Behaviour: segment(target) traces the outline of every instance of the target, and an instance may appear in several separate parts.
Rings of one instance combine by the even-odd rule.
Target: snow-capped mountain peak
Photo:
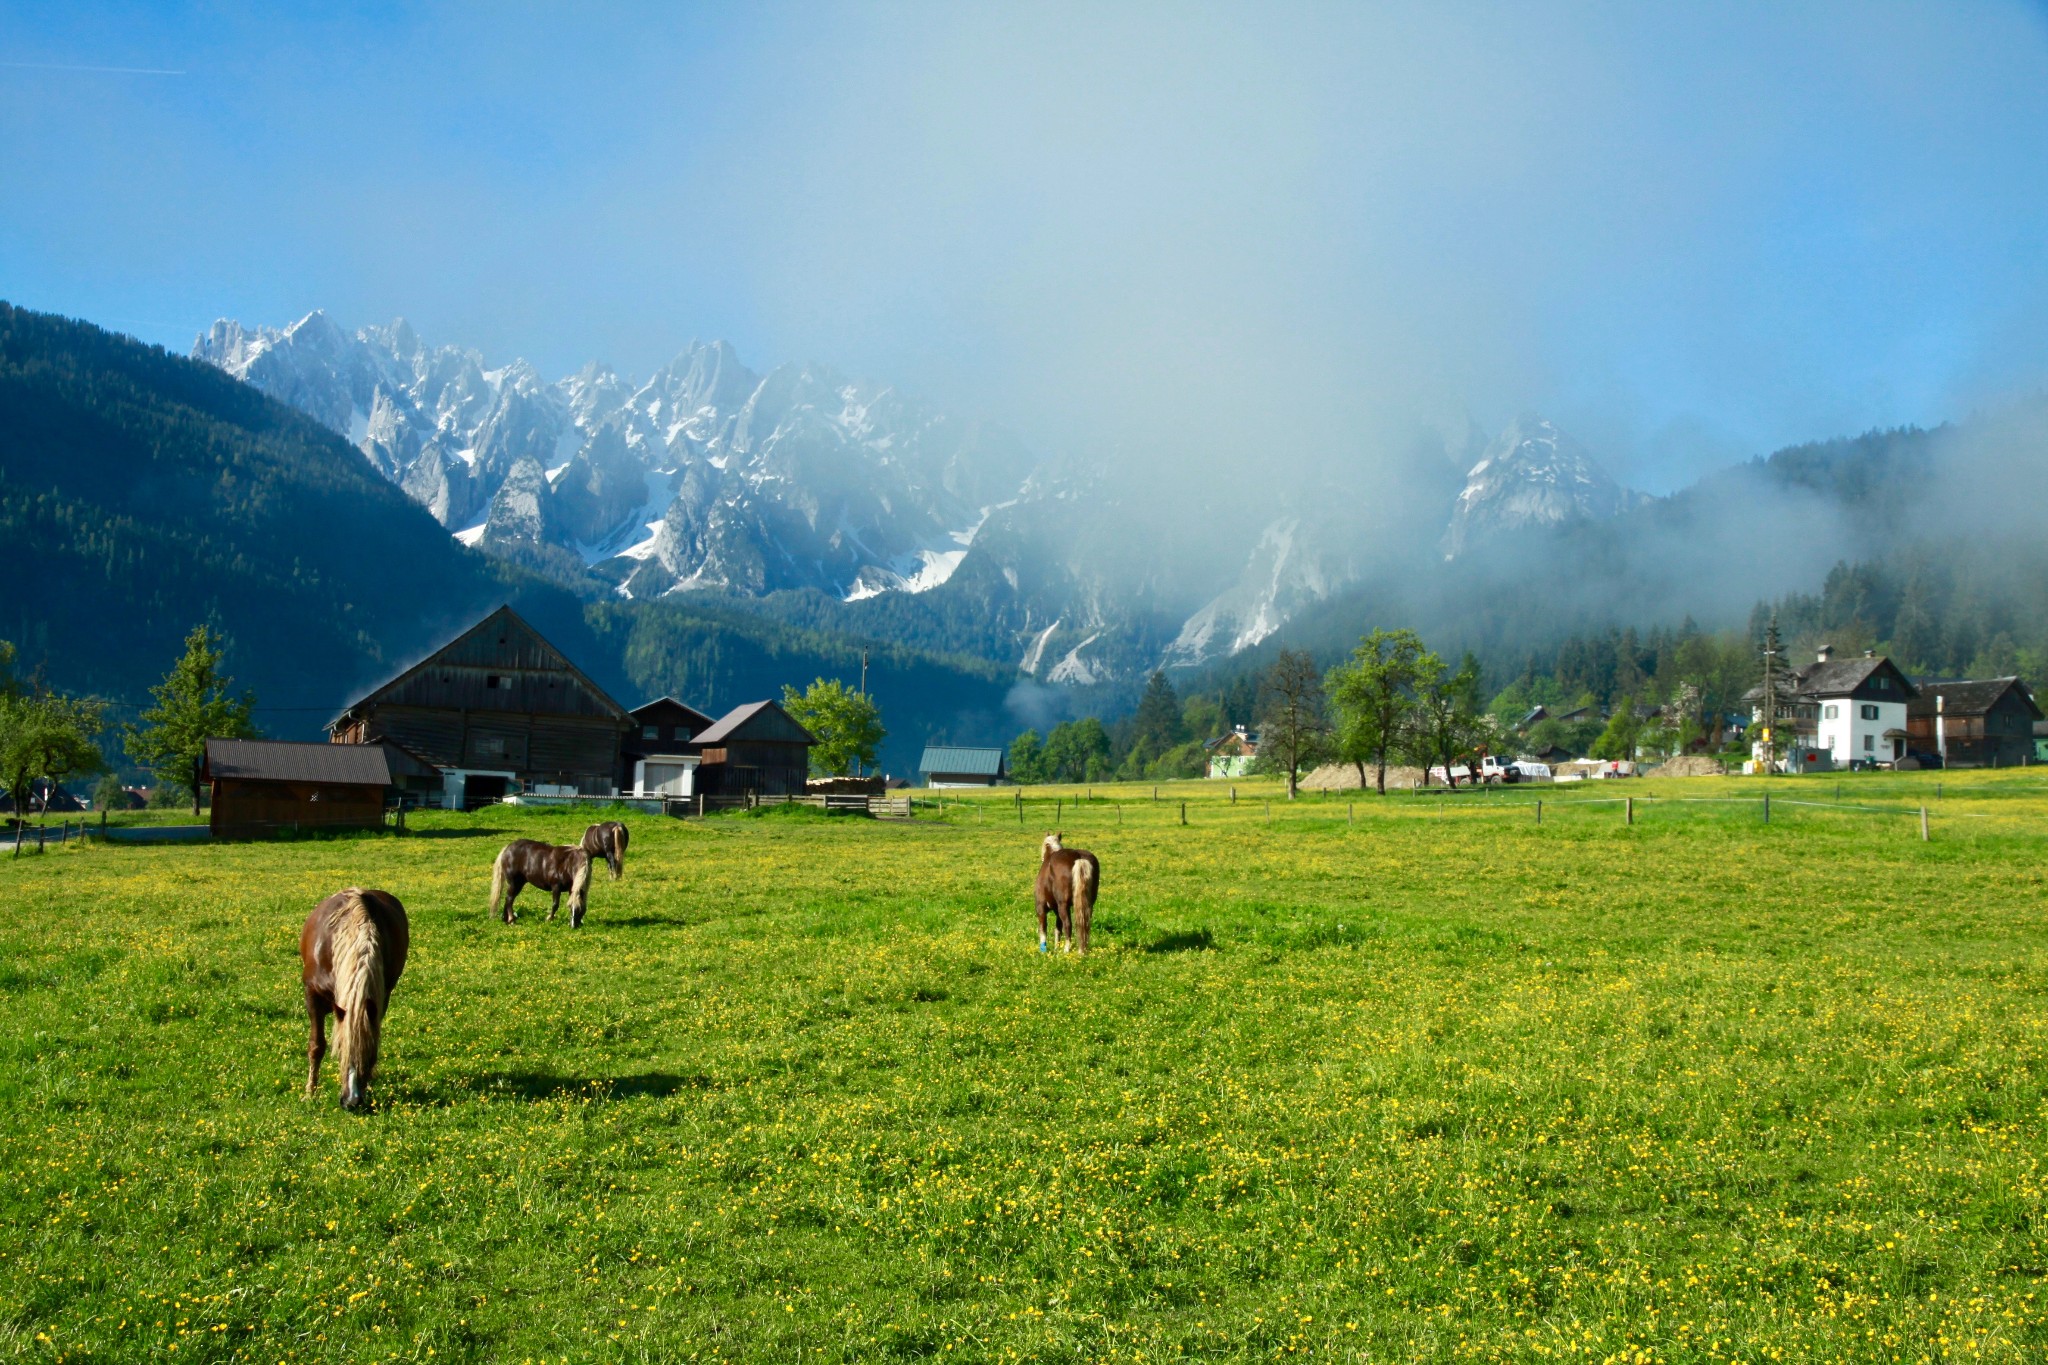
[[[1469,471],[1454,506],[1444,543],[1445,558],[1454,558],[1482,536],[1530,527],[1613,517],[1643,499],[1613,480],[1582,446],[1545,419],[1521,416],[1508,424]]]

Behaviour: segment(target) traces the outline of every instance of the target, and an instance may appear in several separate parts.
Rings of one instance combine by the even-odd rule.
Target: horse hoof
[[[1038,950],[1042,954],[1048,953],[1050,951],[1048,945],[1043,941],[1041,941],[1038,946]]]

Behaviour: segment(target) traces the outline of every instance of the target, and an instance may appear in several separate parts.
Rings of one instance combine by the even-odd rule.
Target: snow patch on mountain
[[[404,320],[349,334],[317,311],[282,329],[251,328],[223,319],[195,341],[193,354],[312,416],[341,435],[465,543],[488,548],[553,545],[616,578],[628,597],[710,587],[746,594],[810,587],[850,602],[890,592],[925,593],[953,579],[991,510],[1017,498],[1035,463],[1008,437],[924,407],[891,388],[847,379],[819,367],[787,365],[756,375],[723,343],[693,344],[643,382],[594,364],[551,384],[523,360],[489,368],[475,351],[424,345]]]
[[[1614,517],[1647,499],[1615,482],[1581,445],[1544,419],[1522,416],[1508,425],[1471,468],[1455,504],[1444,539],[1445,559],[1454,558],[1483,535]]]

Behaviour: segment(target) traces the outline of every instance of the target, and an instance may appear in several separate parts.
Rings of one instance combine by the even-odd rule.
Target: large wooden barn
[[[256,740],[210,739],[206,741],[200,779],[210,784],[212,834],[222,838],[270,838],[281,831],[310,828],[378,828],[383,824],[386,796],[392,781],[385,749],[379,745],[344,745]]]
[[[613,795],[618,788],[623,740],[634,724],[626,711],[508,606],[499,608],[463,634],[347,707],[328,727],[335,745],[389,742],[430,764],[442,774],[441,805],[471,809],[517,790],[558,795]]]
[[[698,791],[711,795],[736,796],[751,792],[759,796],[806,793],[810,748],[817,740],[773,699],[740,705],[693,738],[701,760],[696,776]]]
[[[1992,679],[1951,681],[1923,680],[1908,707],[1908,726],[1914,751],[1940,754],[1948,767],[2017,766],[2032,760],[2034,726],[2044,715],[2024,681],[2014,676]]]

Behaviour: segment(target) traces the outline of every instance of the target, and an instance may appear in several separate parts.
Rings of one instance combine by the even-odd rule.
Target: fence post
[[[1347,825],[1355,828],[1355,802],[1347,802]]]
[[[1158,787],[1155,785],[1152,790],[1152,798],[1155,803],[1159,800]]]
[[[1229,790],[1230,798],[1230,803],[1234,806],[1236,798],[1236,794],[1234,785],[1232,785]]]
[[[1762,816],[1764,823],[1769,823],[1770,817],[1770,797],[1768,792],[1763,795]]]
[[[1929,838],[1927,807],[1923,804],[1920,809],[1920,830],[1922,841],[1927,842]]]
[[[1058,829],[1063,819],[1063,799],[1056,798],[1056,813],[1055,826]]]
[[[1265,801],[1265,812],[1267,821],[1270,825],[1272,818],[1272,809],[1270,800]]]
[[[1180,803],[1180,822],[1182,826],[1187,826],[1187,804],[1185,800]]]
[[[1942,783],[1938,780],[1936,795],[1937,800],[1941,799],[1942,795]]]
[[[1539,797],[1535,803],[1535,821],[1539,826],[1542,822],[1542,801]]]
[[[1633,821],[1633,796],[1624,797],[1625,803],[1625,822],[1632,827]]]

